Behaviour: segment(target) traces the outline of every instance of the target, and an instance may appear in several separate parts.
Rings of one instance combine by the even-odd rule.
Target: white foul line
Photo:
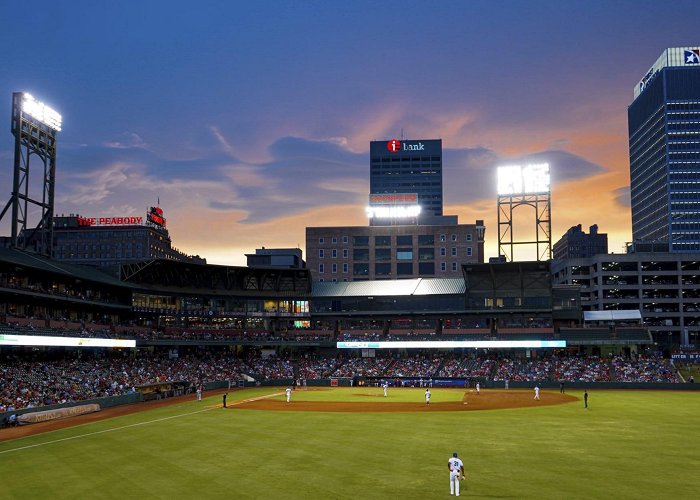
[[[152,420],[131,424],[114,428],[77,435],[36,444],[28,445],[16,448],[0,451],[0,455],[23,450],[80,438],[87,437],[125,429],[163,421],[196,414],[211,410],[221,406],[215,405],[199,410],[182,414],[170,416]],[[284,393],[276,393],[268,395],[234,402],[231,406],[273,397],[281,395]]]

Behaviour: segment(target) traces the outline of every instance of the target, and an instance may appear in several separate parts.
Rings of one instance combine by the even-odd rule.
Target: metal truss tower
[[[13,96],[11,131],[15,138],[13,187],[11,197],[0,214],[0,222],[11,207],[11,247],[28,251],[50,257],[52,253],[55,175],[56,165],[56,135],[61,129],[61,116],[25,92],[15,92]],[[41,193],[30,192],[30,168],[33,164],[43,169],[42,186]],[[38,217],[38,223],[32,228],[29,222],[30,215],[34,221]]]
[[[537,261],[546,261],[552,258],[551,221],[551,192],[544,193],[522,194],[499,195],[498,200],[499,254],[505,256],[511,263],[514,259],[514,247],[522,245],[536,246]],[[514,241],[513,228],[513,212],[520,207],[531,207],[535,214],[535,239],[528,241]]]

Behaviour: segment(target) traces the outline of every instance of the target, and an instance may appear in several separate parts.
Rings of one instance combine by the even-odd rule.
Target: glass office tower
[[[640,250],[649,243],[653,248],[671,252],[700,252],[700,47],[667,48],[634,89],[634,99],[628,110],[631,192],[632,231],[635,245]]]
[[[442,164],[442,140],[401,140],[395,139],[388,141],[371,141],[370,146],[370,194],[417,194],[417,200],[422,209],[423,215],[439,217],[443,215]]]

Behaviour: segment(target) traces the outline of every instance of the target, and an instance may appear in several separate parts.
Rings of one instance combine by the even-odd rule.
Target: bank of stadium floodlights
[[[13,93],[11,124],[11,131],[15,138],[13,182],[11,197],[0,214],[1,222],[11,207],[11,247],[30,251],[47,256],[51,256],[52,251],[55,175],[56,165],[56,136],[61,130],[62,118],[60,114],[25,91]],[[30,168],[34,164],[43,165],[43,176],[41,193],[30,191]],[[33,220],[39,219],[34,226],[29,223],[30,216]]]

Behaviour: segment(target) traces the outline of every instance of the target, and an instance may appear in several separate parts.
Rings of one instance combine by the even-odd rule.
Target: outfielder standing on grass
[[[452,456],[448,461],[448,468],[450,472],[450,495],[460,496],[460,480],[465,479],[464,468],[462,460],[458,458],[458,453],[454,452]]]

